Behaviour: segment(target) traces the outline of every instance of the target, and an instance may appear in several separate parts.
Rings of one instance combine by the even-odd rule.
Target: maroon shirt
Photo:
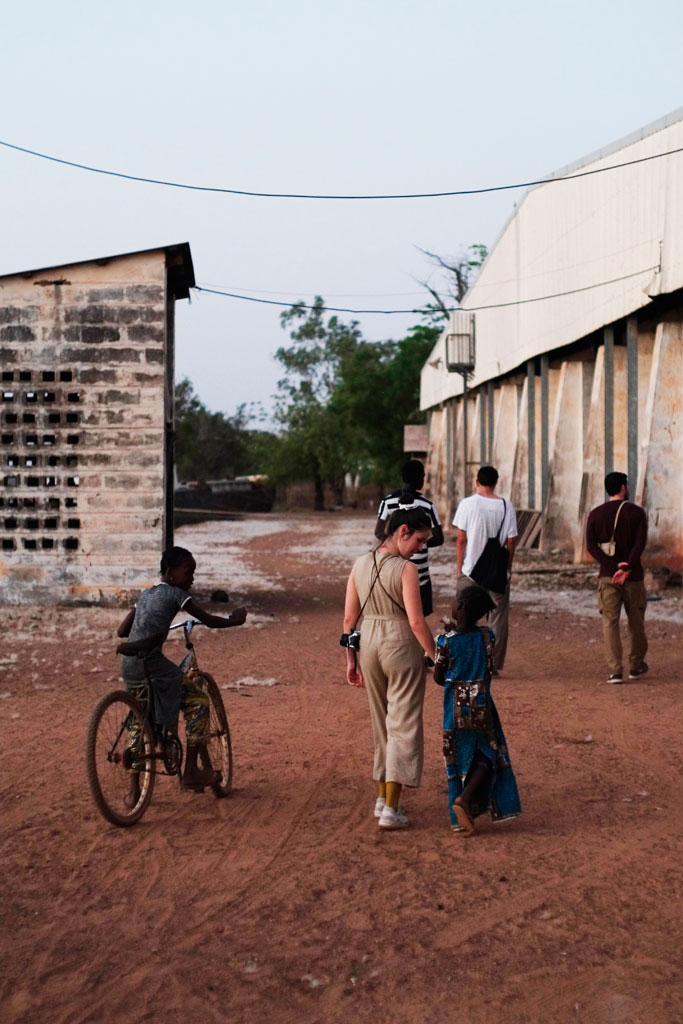
[[[600,564],[599,575],[603,577],[612,577],[619,567],[619,563],[627,563],[631,571],[627,581],[642,581],[644,576],[640,558],[647,542],[647,518],[643,509],[629,501],[610,500],[590,512],[587,523],[586,536],[586,545],[589,552]],[[615,538],[615,557],[608,557],[598,546],[598,542],[607,542],[611,540],[617,511],[623,505],[616,527]]]

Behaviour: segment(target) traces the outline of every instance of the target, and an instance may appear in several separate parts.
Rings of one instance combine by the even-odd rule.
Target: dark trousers
[[[421,585],[419,588],[423,614],[426,617],[433,612],[433,598],[431,581],[430,580],[426,583]]]

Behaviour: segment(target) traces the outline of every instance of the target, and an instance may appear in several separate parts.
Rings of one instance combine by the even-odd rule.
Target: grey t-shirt
[[[161,634],[165,639],[174,617],[191,599],[191,595],[186,591],[178,587],[163,582],[144,591],[140,596],[135,606],[135,615],[128,641],[132,642],[144,639],[155,634]],[[153,649],[160,652],[163,640]]]
[[[190,601],[192,595],[180,588],[163,582],[143,592],[135,605],[135,615],[128,641],[132,642],[145,639],[153,635],[161,634],[160,642],[146,655],[144,662],[136,656],[121,656],[121,674],[129,689],[144,685],[148,674],[153,684],[156,722],[176,733],[181,695],[182,669],[163,656],[161,648],[176,613]]]

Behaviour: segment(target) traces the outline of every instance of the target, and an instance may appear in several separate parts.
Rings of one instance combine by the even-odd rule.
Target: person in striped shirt
[[[423,613],[425,617],[432,613],[433,609],[432,585],[429,573],[427,548],[440,546],[445,542],[440,519],[435,506],[428,498],[421,493],[425,476],[423,463],[418,460],[412,459],[406,462],[402,469],[403,485],[401,489],[392,492],[384,497],[379,505],[377,522],[375,528],[375,537],[384,542],[387,523],[393,512],[400,508],[423,508],[431,518],[432,533],[423,550],[411,556],[411,560],[417,567]]]

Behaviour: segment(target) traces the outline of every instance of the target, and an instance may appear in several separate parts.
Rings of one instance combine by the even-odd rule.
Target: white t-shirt
[[[475,494],[460,501],[453,520],[453,525],[467,532],[467,542],[465,556],[462,567],[462,573],[469,576],[482,553],[489,538],[499,536],[502,544],[508,539],[518,536],[516,513],[511,503],[498,498],[490,498]]]

